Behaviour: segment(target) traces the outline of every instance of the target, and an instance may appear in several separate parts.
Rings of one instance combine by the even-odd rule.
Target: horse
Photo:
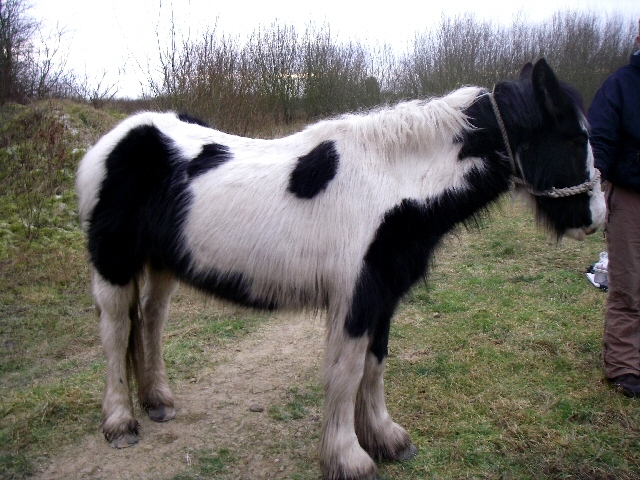
[[[375,479],[377,460],[405,461],[418,452],[406,430],[392,420],[385,405],[383,381],[391,319],[400,300],[418,280],[426,278],[430,261],[444,236],[458,225],[471,222],[511,188],[529,200],[540,226],[559,239],[564,235],[582,239],[604,221],[605,203],[589,140],[589,131],[581,100],[574,88],[560,82],[544,58],[523,67],[519,80],[498,82],[491,92],[481,87],[463,87],[439,98],[413,100],[319,121],[290,136],[270,140],[245,138],[220,132],[185,114],[142,112],[125,119],[88,151],[78,167],[76,184],[81,226],[86,233],[92,284],[106,366],[106,382],[102,408],[102,433],[114,448],[128,447],[138,442],[139,422],[135,419],[129,377],[136,376],[138,401],[152,420],[162,422],[175,418],[175,407],[162,356],[162,332],[168,317],[170,298],[179,281],[207,293],[251,308],[325,311],[326,343],[323,374],[324,410],[319,456],[323,479]]]

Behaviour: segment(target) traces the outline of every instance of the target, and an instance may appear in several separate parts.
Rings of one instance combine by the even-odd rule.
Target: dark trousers
[[[608,267],[609,279],[609,290],[606,305],[603,351],[606,378],[613,378],[628,373],[640,375],[640,192],[609,184],[606,192],[608,212],[606,231],[606,238],[609,261]]]

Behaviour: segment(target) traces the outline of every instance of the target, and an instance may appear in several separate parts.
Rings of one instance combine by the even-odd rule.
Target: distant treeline
[[[516,78],[524,63],[545,57],[563,80],[576,86],[588,105],[598,87],[609,74],[626,62],[634,47],[635,19],[571,11],[558,12],[546,22],[532,23],[520,15],[508,26],[478,19],[472,14],[441,18],[437,27],[417,33],[405,51],[400,52],[371,38],[346,42],[338,41],[328,25],[309,25],[302,29],[277,23],[255,30],[246,40],[218,33],[215,28],[194,39],[184,37],[173,27],[166,38],[158,38],[160,70],[150,69],[144,97],[136,100],[116,100],[117,86],[104,84],[104,79],[96,85],[66,67],[66,59],[61,49],[65,32],[61,28],[43,44],[39,39],[43,36],[41,23],[30,16],[30,4],[25,0],[0,0],[0,105],[9,102],[28,103],[40,98],[70,97],[89,102],[98,107],[107,104],[126,112],[149,108],[184,111],[208,121],[219,129],[243,135],[271,135],[282,126],[287,130],[318,118],[411,98],[441,95],[463,85],[474,84],[490,88],[496,81]]]
[[[471,13],[451,18],[443,17],[436,28],[418,34],[406,52],[397,53],[389,46],[352,41],[347,43],[336,42],[329,26],[309,26],[303,32],[290,25],[273,24],[270,28],[257,30],[245,41],[211,32],[194,41],[178,41],[178,33],[173,29],[168,48],[160,52],[162,79],[149,81],[149,98],[157,108],[185,111],[207,120],[220,129],[240,134],[249,134],[264,131],[265,126],[309,121],[324,116],[371,107],[401,99],[440,95],[463,85],[472,84],[489,87],[498,80],[515,78],[525,62],[545,57],[563,80],[577,87],[588,106],[599,84],[614,70],[627,62],[634,45],[634,21],[617,16],[603,18],[593,13],[559,12],[546,22],[532,24],[521,18],[506,26],[478,20]]]

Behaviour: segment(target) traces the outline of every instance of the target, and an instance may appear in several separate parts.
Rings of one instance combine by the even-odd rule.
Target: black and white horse
[[[560,82],[544,60],[525,66],[518,82],[497,83],[492,94],[478,87],[465,87],[439,99],[405,102],[389,108],[322,121],[288,137],[272,140],[247,139],[222,133],[189,118],[169,113],[140,113],[125,120],[87,152],[77,171],[80,220],[86,233],[93,272],[93,292],[100,319],[100,333],[106,360],[106,388],[102,405],[104,435],[115,448],[137,443],[138,427],[126,374],[129,364],[137,378],[139,400],[154,421],[168,421],[176,415],[162,357],[161,335],[168,315],[170,297],[179,281],[238,304],[265,309],[327,309],[327,332],[324,371],[325,411],[319,455],[323,476],[328,479],[374,479],[377,470],[373,459],[405,460],[417,453],[406,430],[391,420],[384,403],[383,378],[391,317],[401,297],[426,273],[430,259],[443,236],[461,222],[465,222],[515,186],[531,199],[538,219],[556,236],[589,234],[603,221],[605,206],[588,139],[588,128],[576,92]]]

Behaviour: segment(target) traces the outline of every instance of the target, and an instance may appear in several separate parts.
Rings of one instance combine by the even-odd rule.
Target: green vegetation
[[[230,478],[224,475],[225,471],[232,462],[233,464],[233,458],[228,449],[221,449],[216,452],[203,450],[198,452],[194,460],[194,468],[190,471],[173,477],[173,480],[193,480],[217,478]]]
[[[398,422],[408,427],[420,453],[412,463],[383,466],[381,478],[400,479],[450,478],[635,478],[640,475],[639,404],[612,391],[604,380],[601,367],[601,333],[605,295],[587,283],[582,273],[604,247],[601,233],[582,243],[567,241],[559,245],[547,243],[522,207],[505,202],[479,229],[453,236],[439,253],[427,285],[413,291],[400,310],[392,327],[387,384],[389,410]]]
[[[302,391],[297,387],[293,387],[289,389],[286,395],[286,403],[279,405],[273,405],[268,410],[269,416],[278,421],[283,421],[298,420],[305,417],[309,413],[309,409],[321,405],[322,397],[322,393],[321,388],[317,385],[312,385],[307,389]]]

